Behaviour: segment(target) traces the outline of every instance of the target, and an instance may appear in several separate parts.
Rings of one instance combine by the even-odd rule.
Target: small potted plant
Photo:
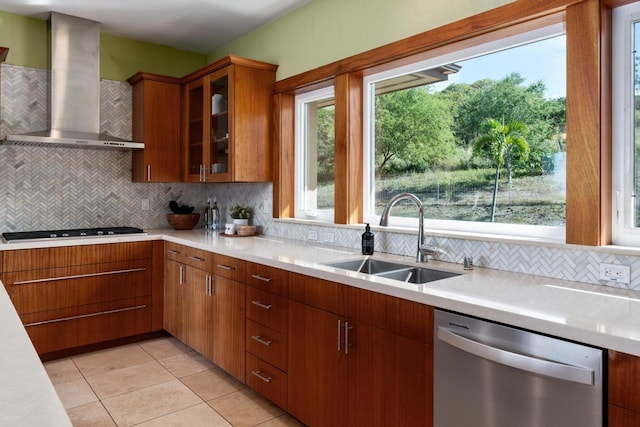
[[[253,208],[245,205],[238,204],[231,207],[230,211],[230,215],[233,220],[233,223],[239,225],[248,225],[248,221],[251,216],[253,212]]]

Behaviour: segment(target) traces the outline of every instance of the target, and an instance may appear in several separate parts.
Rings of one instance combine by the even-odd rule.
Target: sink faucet
[[[419,198],[413,194],[409,193],[400,193],[389,200],[382,213],[380,222],[380,226],[388,226],[388,219],[391,208],[400,200],[411,200],[417,205],[419,217],[418,238],[416,260],[419,262],[428,262],[428,255],[440,252],[437,248],[425,245],[424,220],[424,208],[423,204]]]

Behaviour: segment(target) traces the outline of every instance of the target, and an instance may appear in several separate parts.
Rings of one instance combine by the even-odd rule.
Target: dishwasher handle
[[[438,326],[437,331],[437,338],[446,343],[463,351],[496,363],[508,366],[539,375],[572,382],[589,385],[594,385],[595,372],[591,369],[537,358],[508,351],[493,347],[461,336],[442,326]]]

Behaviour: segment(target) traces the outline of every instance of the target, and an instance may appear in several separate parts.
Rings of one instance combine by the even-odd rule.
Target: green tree
[[[519,121],[527,124],[530,131],[528,139],[531,154],[526,162],[522,162],[518,166],[526,170],[528,174],[541,174],[543,170],[543,161],[552,153],[564,150],[564,144],[557,143],[564,140],[566,107],[564,98],[547,100],[544,96],[545,88],[544,82],[538,81],[526,86],[524,78],[517,73],[512,73],[499,80],[483,79],[471,84],[453,84],[443,91],[442,95],[455,102],[461,102],[453,110],[455,117],[455,126],[454,130],[459,146],[471,146],[481,133],[483,122],[489,118],[499,119],[504,123]],[[465,96],[458,95],[461,88],[456,86],[460,86],[469,93]]]
[[[317,109],[317,141],[318,147],[317,160],[317,166],[318,180],[321,182],[333,182],[335,169],[335,108],[333,104],[329,106],[323,107]]]
[[[500,168],[505,165],[507,172],[507,181],[510,186],[511,182],[512,168],[513,162],[522,162],[526,160],[529,154],[530,149],[526,139],[529,132],[528,126],[524,123],[519,121],[513,121],[507,124],[504,124],[492,118],[484,120],[481,126],[481,132],[474,145],[474,152],[475,156],[489,157],[496,171],[495,175],[491,215],[491,222],[494,222],[498,188],[498,184],[500,173]]]
[[[440,97],[430,93],[426,87],[417,87],[381,94],[376,97],[375,112],[376,117],[375,138],[377,172],[380,177],[391,168],[390,162],[395,162],[396,169],[405,169],[424,170],[429,166],[444,160],[453,154],[455,147],[454,138],[452,130],[452,119],[447,102]]]

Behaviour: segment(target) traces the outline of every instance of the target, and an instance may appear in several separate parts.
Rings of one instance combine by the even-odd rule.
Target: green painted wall
[[[310,3],[275,21],[211,53],[208,57],[208,63],[230,53],[258,60],[279,64],[277,79],[283,79],[318,67],[422,32],[509,3],[514,0],[312,0]]]
[[[46,21],[0,11],[0,46],[7,47],[10,49],[5,63],[43,69],[47,67],[47,25]]]
[[[139,71],[154,73],[172,76],[181,77],[207,64],[206,55],[198,54],[184,51],[160,45],[136,41],[102,33],[100,50],[101,62],[101,78],[113,80],[124,80]]]
[[[100,53],[101,57],[101,77],[106,79],[123,81],[138,71],[142,71],[180,77],[206,65],[208,56],[180,50],[164,46],[127,39],[107,34],[101,33]],[[47,25],[46,21],[0,11],[0,46],[10,48],[6,63],[33,68],[47,68]]]

